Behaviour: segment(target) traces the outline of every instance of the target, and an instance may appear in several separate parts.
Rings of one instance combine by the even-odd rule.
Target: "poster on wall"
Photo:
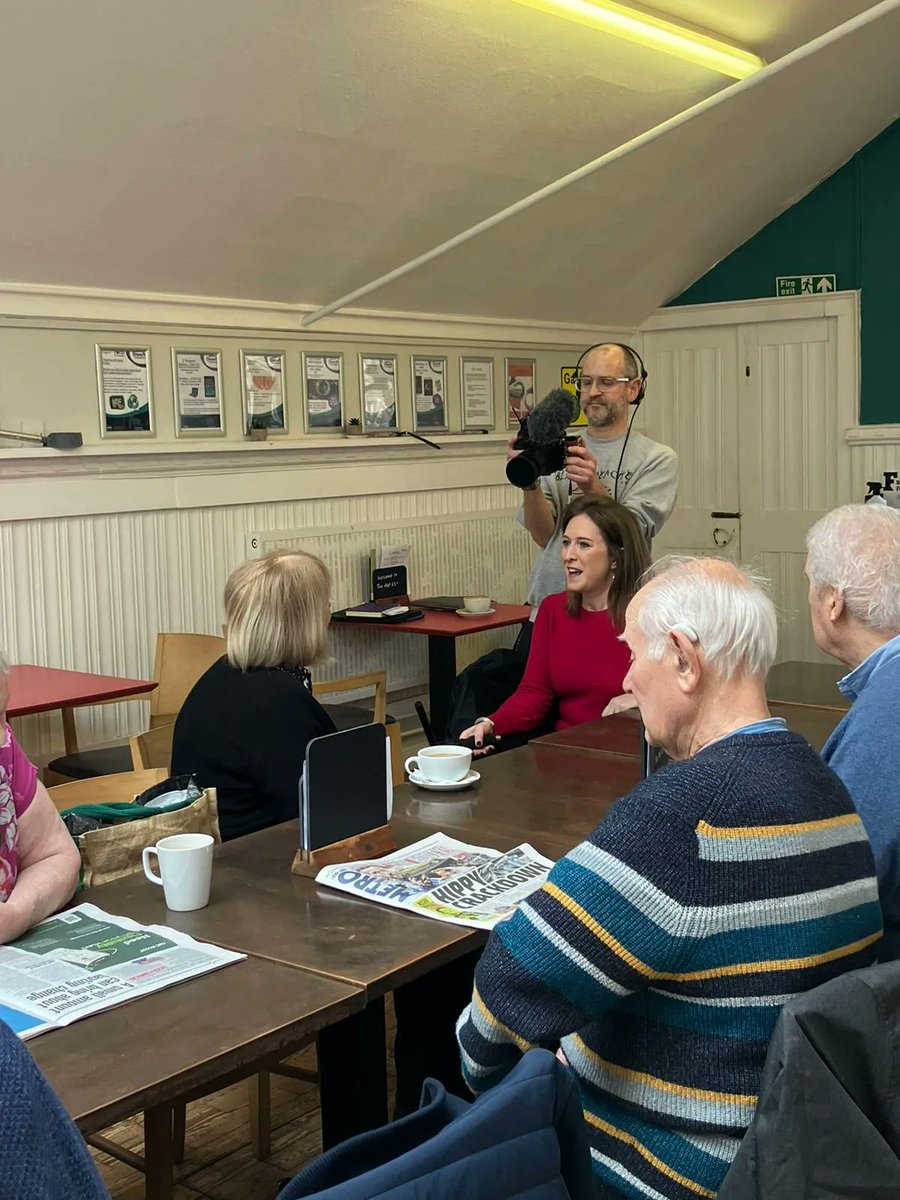
[[[101,433],[103,437],[119,434],[153,436],[153,425],[152,396],[150,374],[150,356],[148,347],[113,347],[96,345],[98,387],[101,417]]]
[[[505,363],[505,370],[507,385],[507,423],[510,428],[517,428],[520,417],[527,416],[535,405],[535,360],[506,358]]]
[[[411,360],[415,429],[448,430],[447,408],[447,358],[425,358],[413,356]]]
[[[360,354],[360,386],[362,401],[363,427],[365,431],[398,430],[396,382],[396,356],[381,356]]]
[[[285,355],[283,351],[272,351],[262,352],[241,350],[241,370],[244,406],[244,418],[245,430],[262,429],[284,433],[287,428],[284,382],[284,363]]]
[[[462,358],[460,366],[462,406],[462,429],[493,429],[495,425],[494,403],[493,358]]]
[[[175,427],[177,436],[194,433],[210,436],[221,435],[225,432],[222,387],[221,351],[217,350],[196,351],[172,349],[173,385],[175,404]]]
[[[563,366],[560,372],[560,388],[570,392],[576,401],[579,397],[579,389],[577,385],[578,371],[576,366]],[[584,426],[588,423],[584,412],[579,409],[579,415],[569,424],[576,426]]]
[[[305,353],[303,357],[303,367],[306,419],[306,428],[311,431],[340,429],[343,425],[342,354]]]

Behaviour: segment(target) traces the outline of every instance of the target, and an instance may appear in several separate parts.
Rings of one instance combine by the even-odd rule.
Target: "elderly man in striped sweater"
[[[534,1046],[559,1048],[578,1078],[600,1196],[694,1200],[714,1197],[753,1114],[768,1042],[780,1009],[792,996],[875,960],[881,920],[872,854],[864,829],[842,783],[805,742],[768,714],[763,683],[777,647],[774,606],[751,576],[720,560],[666,560],[658,563],[628,608],[624,636],[633,658],[624,686],[639,703],[648,738],[674,760],[619,801],[589,837],[556,865],[544,886],[492,935],[476,972],[474,996],[457,1024],[464,1074],[476,1093],[501,1080],[522,1052]]]

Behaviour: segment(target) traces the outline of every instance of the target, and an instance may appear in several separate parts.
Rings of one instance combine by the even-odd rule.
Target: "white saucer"
[[[417,770],[409,775],[409,780],[417,786],[431,791],[457,791],[470,787],[482,778],[478,772],[470,769],[466,776],[462,779],[454,782],[433,782],[424,778]]]
[[[484,611],[476,613],[463,608],[455,610],[456,614],[465,617],[475,618],[476,617],[482,617],[493,614],[496,610],[496,609],[492,607]]]

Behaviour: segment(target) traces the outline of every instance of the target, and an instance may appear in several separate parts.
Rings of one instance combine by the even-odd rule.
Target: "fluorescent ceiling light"
[[[515,0],[520,4],[579,23],[595,27],[611,34],[666,53],[737,79],[743,79],[766,66],[762,58],[745,50],[691,29],[609,0]]]

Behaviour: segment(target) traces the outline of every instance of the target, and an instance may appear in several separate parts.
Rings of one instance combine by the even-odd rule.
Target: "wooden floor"
[[[246,1083],[241,1083],[187,1106],[185,1161],[175,1167],[175,1200],[274,1200],[282,1183],[321,1153],[321,1134],[318,1090],[315,1085],[272,1075],[272,1149],[268,1162],[257,1162],[250,1148]],[[114,1200],[144,1200],[144,1175],[91,1147],[91,1153]],[[138,1154],[142,1153],[142,1120],[139,1116],[103,1131],[104,1135]],[[315,1070],[315,1050],[311,1047],[287,1061]],[[392,1048],[388,1045],[389,1095],[393,1094]],[[389,1006],[388,1036],[392,1041],[393,1026]]]

